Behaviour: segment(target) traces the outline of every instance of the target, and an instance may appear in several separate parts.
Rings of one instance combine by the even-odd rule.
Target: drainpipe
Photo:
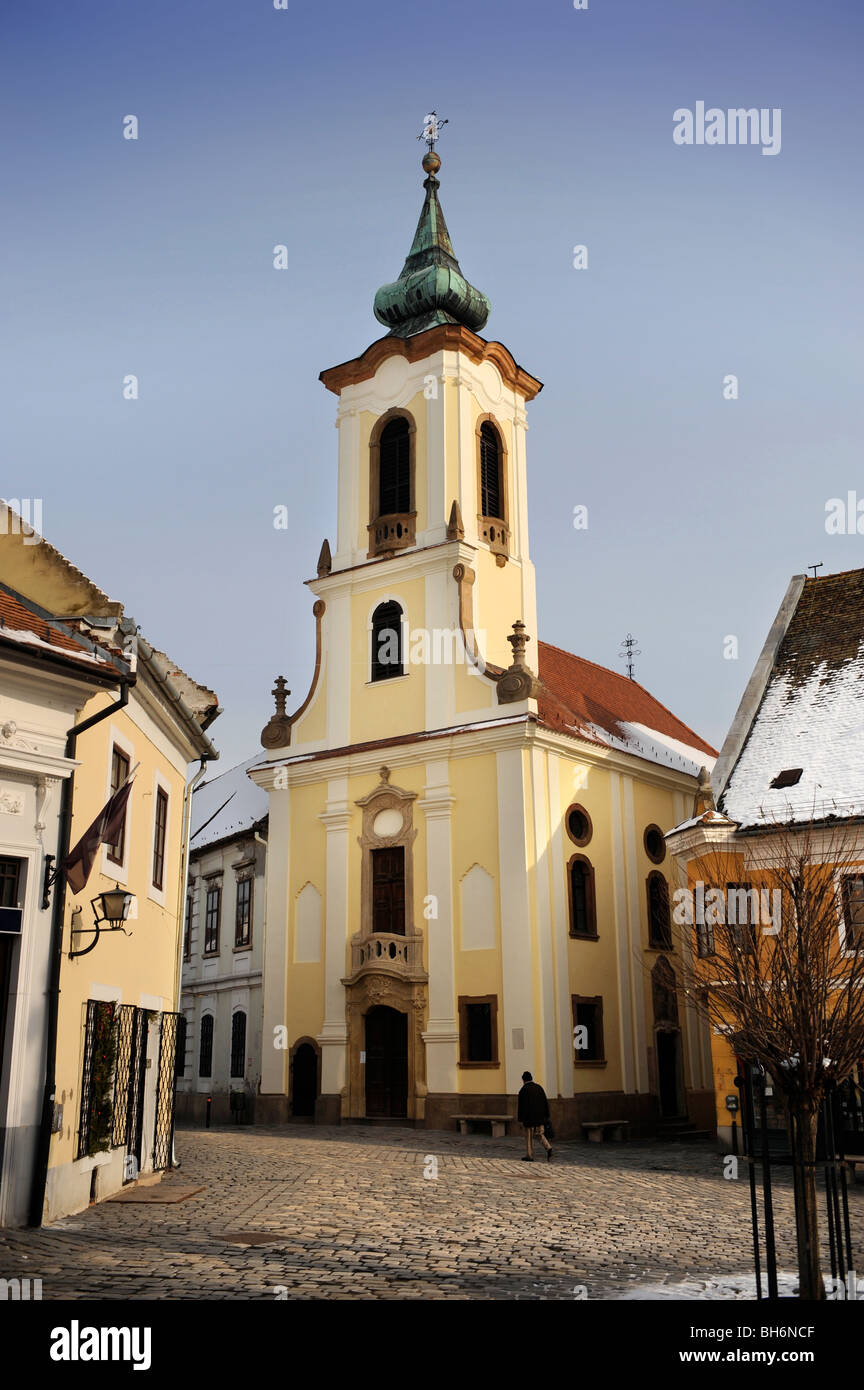
[[[254,841],[265,849],[264,880],[265,897],[264,902],[264,916],[261,941],[261,984],[260,988],[262,1013],[262,1023],[261,1046],[259,1050],[259,1076],[256,1091],[258,1095],[261,1091],[261,1060],[265,1044],[263,1032],[263,1008],[264,996],[263,987],[266,956],[266,944],[268,909],[267,892],[268,875],[267,854],[269,846],[268,841],[261,836],[258,830],[254,830]],[[268,835],[269,833],[269,820],[268,822]]]
[[[178,916],[180,928],[178,935],[178,948],[175,973],[175,1011],[178,1015],[182,1013],[181,1003],[182,993],[182,968],[184,953],[186,910],[188,891],[192,805],[193,792],[205,774],[207,768],[208,760],[206,756],[201,756],[199,769],[186,786],[184,798],[180,872],[179,879]],[[174,1146],[174,1116],[172,1111],[171,1167],[179,1167]]]
[[[29,1226],[41,1227],[48,1173],[56,1084],[56,1062],[62,956],[63,926],[66,897],[66,880],[63,864],[69,852],[75,774],[73,770],[62,786],[58,838],[57,861],[52,917],[46,1046],[46,1066],[42,1113],[30,1200]],[[121,681],[120,698],[115,702],[67,731],[65,754],[67,759],[74,759],[78,736],[128,705],[130,686],[136,682],[133,676]]]

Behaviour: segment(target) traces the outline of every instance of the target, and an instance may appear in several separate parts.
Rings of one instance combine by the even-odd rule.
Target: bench
[[[501,1137],[507,1135],[507,1125],[513,1122],[514,1117],[509,1115],[498,1115],[461,1114],[451,1116],[451,1119],[458,1121],[460,1134],[466,1135],[470,1132],[468,1126],[480,1123],[491,1124],[491,1131],[492,1137]]]
[[[859,1172],[859,1168],[864,1170],[864,1154],[858,1154],[856,1155],[845,1155],[845,1162],[851,1167],[853,1182],[861,1182],[864,1178]]]
[[[629,1122],[618,1120],[605,1120],[603,1121],[583,1122],[582,1127],[586,1132],[589,1142],[602,1143],[608,1130],[613,1141],[623,1141],[626,1137],[626,1132],[629,1127]]]

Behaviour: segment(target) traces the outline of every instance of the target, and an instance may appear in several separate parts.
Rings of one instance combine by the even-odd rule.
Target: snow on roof
[[[718,808],[742,826],[864,815],[864,569],[806,581],[778,652],[749,734],[726,782]],[[801,769],[800,779],[778,788],[770,785],[781,773]]]
[[[216,777],[200,784],[193,793],[190,847],[192,854],[215,842],[249,831],[268,815],[269,795],[247,777],[247,770],[263,760],[265,755],[259,753]]]
[[[544,642],[538,642],[539,677],[542,687],[538,700],[539,715],[542,723],[611,748],[615,748],[695,776],[703,765],[711,768],[717,752],[667,709],[636,681]]]

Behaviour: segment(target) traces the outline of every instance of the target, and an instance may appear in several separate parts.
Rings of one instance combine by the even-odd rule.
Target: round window
[[[580,846],[584,846],[591,840],[593,833],[593,828],[590,816],[582,806],[574,805],[569,808],[566,818],[566,825],[569,836],[574,843]]]
[[[644,845],[647,856],[656,864],[662,863],[666,855],[666,846],[663,834],[659,827],[651,824],[645,831],[644,838]]]

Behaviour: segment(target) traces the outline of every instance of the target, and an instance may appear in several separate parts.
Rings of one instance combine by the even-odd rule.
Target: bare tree
[[[821,1299],[825,1297],[819,1254],[815,1167],[819,1111],[828,1089],[850,1077],[864,1056],[864,839],[861,825],[845,820],[816,824],[770,824],[751,834],[739,834],[692,853],[689,888],[677,890],[673,921],[686,938],[683,988],[685,1001],[730,1037],[736,1055],[769,1071],[785,1107],[794,1161],[799,1168],[796,1227],[800,1299]]]

